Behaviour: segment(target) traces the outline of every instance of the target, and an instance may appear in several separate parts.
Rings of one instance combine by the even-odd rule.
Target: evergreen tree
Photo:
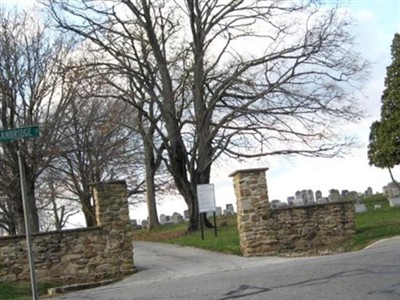
[[[392,63],[387,68],[387,74],[385,80],[385,89],[383,92],[381,99],[382,103],[381,112],[381,121],[375,121],[371,126],[369,141],[368,157],[370,164],[380,168],[388,168],[394,182],[394,180],[390,169],[400,164],[400,34],[396,33],[393,40],[391,48]]]

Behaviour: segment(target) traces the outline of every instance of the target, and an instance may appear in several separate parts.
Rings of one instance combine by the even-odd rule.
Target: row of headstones
[[[295,197],[291,196],[287,198],[287,204],[290,206],[305,205],[315,203],[323,203],[336,202],[344,199],[349,200],[355,201],[355,202],[359,200],[359,196],[358,192],[354,191],[342,190],[340,194],[339,191],[335,189],[330,189],[328,197],[323,197],[322,192],[319,190],[314,193],[311,189],[305,190],[295,192]],[[369,196],[373,194],[372,188],[370,186],[365,192],[365,196]]]
[[[189,215],[189,211],[185,210],[183,215],[180,214],[176,212],[173,213],[172,216],[161,214],[159,220],[161,225],[172,224],[176,224],[184,222],[184,220],[188,220],[190,216]],[[233,204],[226,204],[226,209],[222,210],[221,206],[216,208],[215,212],[216,216],[227,215],[234,215],[235,213]],[[136,219],[132,219],[131,222],[132,226],[136,228],[141,228],[139,227],[145,228],[147,225],[148,220],[142,220],[140,226],[138,223]],[[207,212],[207,216],[209,217],[213,216],[214,212],[210,211],[211,212]]]
[[[303,202],[298,202],[295,204],[292,203],[290,204],[282,202],[279,200],[272,200],[270,204],[271,209],[284,208],[296,206],[307,205]],[[367,210],[365,204],[359,203],[355,203],[355,212],[357,213],[366,212]],[[324,203],[328,203],[330,202],[328,198],[321,198],[320,201],[314,202],[308,202],[307,204],[317,203],[320,204]]]

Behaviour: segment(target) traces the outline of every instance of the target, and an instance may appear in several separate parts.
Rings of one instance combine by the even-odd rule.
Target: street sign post
[[[28,212],[27,194],[26,189],[25,171],[23,167],[21,154],[19,150],[17,151],[20,177],[21,190],[23,205],[25,224],[26,238],[31,279],[32,297],[33,300],[39,300],[36,278],[35,273],[35,265],[33,252],[33,248],[31,236],[30,225],[30,218]],[[26,138],[33,138],[39,136],[39,126],[30,126],[28,127],[24,127],[16,128],[12,129],[0,130],[0,142],[6,142],[13,141]]]

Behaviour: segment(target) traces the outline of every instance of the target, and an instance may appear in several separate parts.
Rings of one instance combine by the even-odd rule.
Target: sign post
[[[212,184],[201,184],[197,185],[197,194],[199,209],[199,213],[206,213],[212,211],[213,213],[214,218],[215,238],[217,235],[216,215],[215,213],[216,209],[215,198],[215,194],[214,185]],[[203,222],[200,216],[201,234],[202,240],[204,240]]]
[[[18,149],[18,160],[19,164],[20,180],[22,197],[24,214],[25,224],[25,230],[27,245],[28,257],[30,269],[31,280],[32,296],[33,300],[39,299],[38,294],[36,277],[35,272],[35,262],[34,258],[32,241],[30,227],[30,218],[28,212],[27,194],[26,189],[25,171],[23,167],[21,155]]]
[[[35,273],[35,265],[31,235],[30,226],[30,218],[28,212],[27,193],[26,188],[25,171],[23,167],[22,159],[20,151],[17,151],[19,168],[20,178],[21,192],[23,205],[25,226],[25,230],[29,263],[31,280],[32,298],[34,300],[39,300],[36,278]],[[39,136],[39,126],[31,126],[29,127],[24,127],[12,129],[0,130],[0,142],[7,142],[27,138],[33,138]]]

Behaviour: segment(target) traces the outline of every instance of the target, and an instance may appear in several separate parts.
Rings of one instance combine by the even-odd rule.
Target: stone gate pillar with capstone
[[[93,194],[95,202],[96,212],[96,217],[97,225],[101,227],[104,232],[105,240],[105,244],[104,255],[107,262],[104,266],[104,273],[119,275],[125,275],[132,274],[135,270],[133,256],[132,231],[132,227],[130,223],[127,186],[125,181],[112,181],[108,182],[103,182],[93,185]]]
[[[256,169],[248,169],[235,171],[229,177],[233,177],[234,189],[237,201],[237,216],[238,228],[240,239],[240,245],[243,256],[253,256],[268,252],[268,237],[265,229],[269,219],[270,209],[265,172],[269,169],[267,168],[258,168]]]
[[[254,256],[283,254],[287,253],[300,255],[321,254],[333,251],[345,251],[341,245],[356,232],[353,202],[344,200],[322,204],[314,203],[293,207],[270,210],[265,172],[267,168],[238,170],[230,175],[233,179],[235,192],[237,200],[237,220],[241,251],[244,256]]]

